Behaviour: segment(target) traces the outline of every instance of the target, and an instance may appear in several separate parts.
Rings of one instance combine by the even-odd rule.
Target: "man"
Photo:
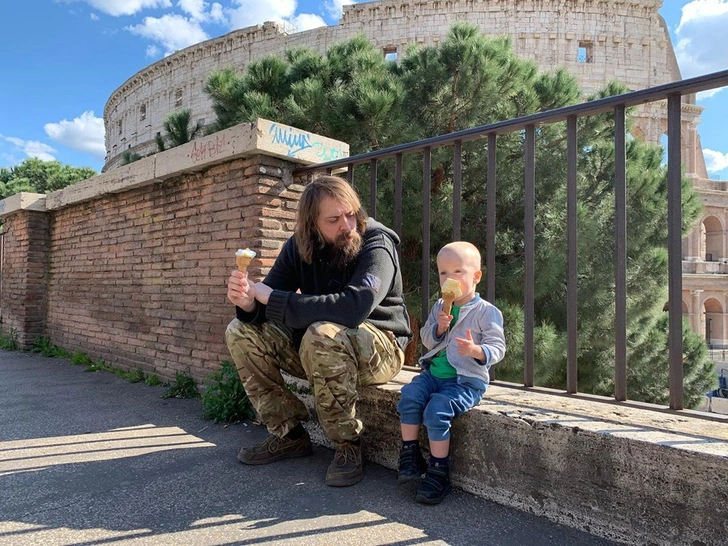
[[[349,486],[357,483],[363,478],[361,442],[362,423],[356,416],[357,387],[387,382],[400,371],[404,361],[404,349],[411,335],[408,318],[403,299],[401,274],[396,247],[400,240],[393,231],[365,215],[355,191],[344,179],[332,176],[321,176],[307,185],[300,198],[294,235],[287,240],[269,273],[262,282],[253,282],[243,273],[232,271],[228,283],[228,298],[236,307],[236,317],[227,328],[226,341],[250,400],[271,434],[262,444],[240,449],[238,459],[245,464],[256,465],[311,454],[311,438],[300,423],[308,418],[306,406],[284,385],[281,370],[297,377],[307,378],[313,390],[318,418],[323,430],[336,446],[335,456],[327,471],[326,484],[332,486]]]

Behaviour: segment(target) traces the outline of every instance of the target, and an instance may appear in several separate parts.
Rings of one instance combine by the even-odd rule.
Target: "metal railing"
[[[431,157],[433,148],[453,146],[453,239],[459,239],[461,231],[461,199],[462,143],[487,138],[486,269],[486,300],[495,301],[495,248],[496,154],[497,136],[521,131],[525,136],[524,284],[524,387],[534,387],[534,364],[535,208],[535,162],[536,128],[565,121],[567,128],[567,364],[566,390],[569,395],[577,392],[577,118],[612,112],[615,126],[614,232],[615,250],[615,383],[614,398],[621,403],[627,400],[627,268],[626,239],[627,233],[626,200],[627,171],[626,166],[626,108],[663,100],[667,100],[668,268],[669,322],[669,407],[673,410],[683,410],[682,317],[681,190],[681,97],[687,95],[728,85],[728,70],[703,76],[459,131],[350,157],[297,169],[295,175],[301,175],[346,168],[351,183],[357,165],[368,165],[370,174],[369,215],[377,217],[377,164],[384,159],[395,159],[394,230],[402,235],[402,192],[403,156],[415,153],[422,153],[423,202],[422,207],[422,315],[425,320],[429,305],[430,223]]]

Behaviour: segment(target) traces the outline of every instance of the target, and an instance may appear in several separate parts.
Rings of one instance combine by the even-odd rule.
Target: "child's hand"
[[[447,314],[442,310],[438,312],[437,321],[437,333],[436,337],[439,338],[448,330],[453,317]]]
[[[458,352],[460,355],[475,358],[479,360],[485,360],[485,354],[481,346],[475,344],[473,340],[471,330],[467,329],[467,337],[463,338],[456,337],[455,340],[458,345]]]

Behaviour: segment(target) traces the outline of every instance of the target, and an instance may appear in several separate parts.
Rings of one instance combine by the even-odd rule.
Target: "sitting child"
[[[483,299],[474,291],[482,276],[480,252],[473,244],[465,242],[452,242],[442,248],[436,258],[443,298],[434,303],[427,320],[420,332],[422,341],[428,351],[420,360],[423,371],[401,390],[401,398],[397,408],[400,415],[403,442],[399,460],[398,483],[420,479],[425,471],[425,462],[418,444],[419,427],[423,422],[427,430],[431,455],[425,476],[417,489],[416,502],[438,505],[450,491],[449,456],[451,421],[479,403],[489,383],[489,367],[504,358],[505,344],[502,314],[498,308]]]

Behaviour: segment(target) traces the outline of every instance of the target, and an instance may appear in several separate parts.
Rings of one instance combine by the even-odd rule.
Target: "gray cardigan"
[[[426,322],[420,331],[421,341],[428,351],[420,360],[420,365],[424,368],[429,368],[429,360],[445,348],[448,361],[456,370],[459,375],[478,378],[488,384],[489,380],[488,368],[502,359],[505,353],[505,343],[502,312],[495,306],[483,299],[476,293],[475,297],[469,302],[462,306],[456,323],[440,338],[435,338],[437,327],[437,315],[444,305],[441,298],[433,306]],[[484,362],[470,357],[460,356],[455,337],[466,337],[470,328],[474,343],[482,347],[486,358]]]

